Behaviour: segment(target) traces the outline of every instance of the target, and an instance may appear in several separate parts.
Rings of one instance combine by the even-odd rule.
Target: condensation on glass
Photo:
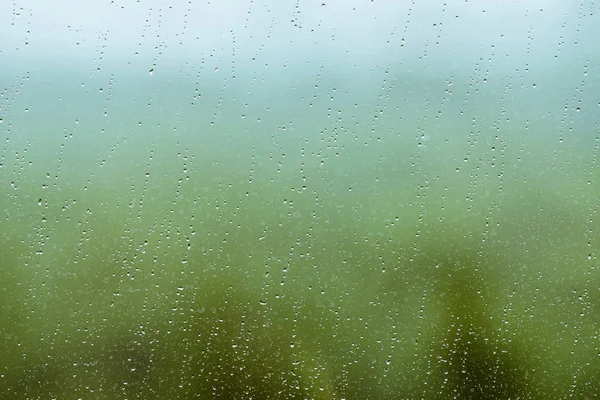
[[[422,2],[367,0],[300,1],[252,0],[170,2],[125,0],[77,2],[14,0],[0,11],[0,382],[1,398],[256,398],[380,399],[391,398],[592,398],[600,395],[600,284],[598,260],[600,237],[600,54],[597,50],[599,3],[591,0]]]

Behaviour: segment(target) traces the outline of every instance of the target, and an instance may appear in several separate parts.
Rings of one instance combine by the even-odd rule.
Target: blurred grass
[[[494,112],[474,125],[468,116],[413,120],[393,112],[372,121],[348,104],[339,103],[346,121],[303,109],[311,118],[289,118],[292,102],[261,122],[189,123],[174,131],[172,122],[157,120],[138,125],[134,114],[107,120],[104,138],[82,128],[69,139],[35,139],[24,156],[18,155],[19,139],[4,162],[0,256],[1,347],[0,394],[7,398],[188,398],[537,398],[590,397],[599,391],[597,240],[595,224],[600,196],[592,135],[569,136],[560,145],[550,123],[532,120],[527,134],[512,125],[492,135],[480,133],[493,124]],[[21,131],[40,129],[21,121]],[[198,121],[211,114],[205,109]]]

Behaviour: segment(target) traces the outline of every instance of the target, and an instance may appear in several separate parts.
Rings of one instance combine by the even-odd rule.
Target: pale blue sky
[[[41,59],[50,61],[93,60],[103,56],[105,63],[135,62],[137,56],[146,63],[156,58],[158,62],[178,60],[194,61],[211,56],[225,60],[234,57],[232,48],[236,47],[236,59],[250,59],[260,54],[263,59],[284,57],[289,62],[300,61],[306,58],[349,54],[358,57],[382,57],[398,53],[402,37],[409,56],[418,58],[424,52],[461,56],[480,52],[492,46],[508,45],[515,52],[526,51],[527,47],[546,48],[550,53],[558,50],[560,40],[572,40],[580,14],[586,16],[586,11],[562,0],[508,1],[487,0],[450,2],[443,8],[440,2],[426,1],[414,5],[406,1],[327,0],[311,1],[292,1],[252,1],[246,0],[189,2],[185,1],[148,1],[120,0],[112,1],[34,0],[24,1],[16,0],[16,7],[6,7],[0,14],[0,63],[16,64],[36,63]]]

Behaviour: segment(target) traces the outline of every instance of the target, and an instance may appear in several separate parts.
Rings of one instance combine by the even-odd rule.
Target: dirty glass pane
[[[598,257],[600,238],[600,53],[598,49],[600,5],[597,1],[385,1],[381,0],[81,1],[14,0],[0,6],[0,393],[1,399],[304,398],[332,399],[447,398],[594,398],[600,394],[600,284]]]

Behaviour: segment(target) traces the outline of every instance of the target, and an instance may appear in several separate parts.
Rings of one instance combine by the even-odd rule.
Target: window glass
[[[600,279],[597,271],[600,236],[600,102],[599,3],[592,1],[385,1],[381,0],[79,1],[11,1],[1,7],[0,26],[0,398],[316,398],[320,399],[453,398],[593,398],[600,393]]]

